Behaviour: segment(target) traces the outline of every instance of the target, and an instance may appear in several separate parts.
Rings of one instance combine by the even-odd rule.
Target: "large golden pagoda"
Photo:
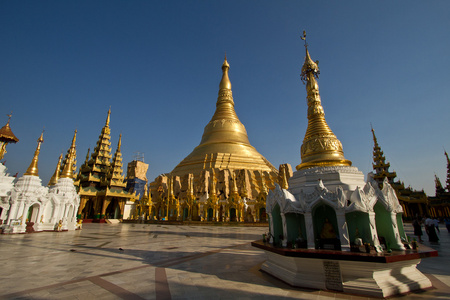
[[[200,144],[168,174],[159,176],[155,181],[151,183],[149,193],[143,200],[148,203],[150,216],[154,219],[177,220],[240,222],[244,221],[253,222],[266,221],[265,206],[265,198],[267,194],[267,188],[273,188],[278,176],[278,170],[271,164],[250,144],[245,126],[240,121],[235,111],[230,79],[228,73],[230,67],[225,56],[222,68],[222,76],[219,86],[219,91],[214,115],[205,127]]]
[[[308,119],[308,124],[307,128],[301,149],[301,164],[296,167],[297,170],[322,166],[351,166],[351,161],[345,159],[341,142],[337,138],[326,123],[324,110],[322,106],[317,79],[320,72],[318,65],[318,61],[314,62],[311,58],[307,47],[306,38],[306,32],[304,35],[306,54],[305,61],[301,73],[301,79],[306,84],[308,111],[307,115]]]
[[[188,173],[192,173],[198,176],[203,170],[212,168],[227,169],[239,169],[256,170],[272,172],[278,172],[250,143],[245,127],[240,121],[235,111],[231,87],[231,83],[229,79],[228,72],[230,67],[225,56],[225,58],[222,68],[223,75],[219,86],[219,90],[215,113],[210,121],[206,126],[200,143],[188,156],[175,167],[171,173],[174,176],[179,176]]]

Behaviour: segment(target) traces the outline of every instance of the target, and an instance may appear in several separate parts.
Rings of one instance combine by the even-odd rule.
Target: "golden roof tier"
[[[6,150],[6,145],[10,143],[17,143],[19,140],[13,133],[9,125],[12,114],[8,114],[10,115],[6,115],[9,117],[7,123],[1,128],[0,129],[0,159],[4,159],[3,158],[7,151]]]
[[[273,172],[277,172],[276,168],[269,162],[250,144],[246,130],[244,126],[239,119],[235,112],[230,80],[228,75],[229,67],[226,57],[222,66],[223,75],[219,86],[219,90],[215,113],[210,121],[206,126],[200,143],[188,156],[175,167],[171,173],[174,176],[180,176],[186,174],[191,173],[197,176],[204,170],[213,168],[234,170],[239,169],[255,170]]]
[[[318,61],[314,62],[311,58],[307,47],[306,38],[306,32],[301,39],[305,40],[306,58],[302,68],[301,77],[302,81],[306,83],[308,111],[307,115],[308,119],[308,125],[301,149],[301,164],[296,167],[297,170],[322,166],[351,166],[351,161],[345,159],[341,142],[337,138],[328,125],[325,119],[325,116],[321,101],[318,84],[316,80],[320,72],[318,65]]]

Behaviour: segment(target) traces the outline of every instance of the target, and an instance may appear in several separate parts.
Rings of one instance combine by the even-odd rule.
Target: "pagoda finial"
[[[121,144],[122,134],[120,134],[119,137],[119,139],[117,147],[117,151],[120,151],[121,149]]]
[[[56,167],[55,171],[48,184],[48,186],[55,186],[58,181],[60,177],[59,174],[60,176],[61,161],[62,163],[63,154],[61,153],[59,157],[58,163]]]
[[[301,37],[302,41],[303,39],[305,43],[305,45],[304,45],[306,49],[308,45],[306,39],[306,32],[304,29],[303,34]]]
[[[314,62],[310,56],[306,47],[306,55],[304,64],[301,71],[301,79],[306,84],[308,112],[307,111],[308,125],[301,149],[301,157],[302,163],[296,167],[297,170],[321,166],[351,166],[351,161],[345,159],[341,143],[337,138],[329,127],[325,119],[325,116],[321,101],[318,84],[316,80],[320,72],[318,65],[318,61]],[[304,32],[302,39],[306,41],[306,33]]]
[[[89,160],[90,148],[88,148],[88,149],[85,161],[85,165],[87,165]]]
[[[376,136],[374,130],[372,126],[372,122],[370,125],[371,125],[371,130],[373,135],[373,139],[375,147],[378,147],[378,144]]]
[[[105,126],[109,126],[110,121],[111,107],[110,105],[108,112],[106,121]]]
[[[38,144],[34,154],[34,156],[27,170],[24,174],[25,175],[38,176],[38,159],[40,151],[41,144],[44,142],[43,136],[44,130],[43,130],[40,136],[37,141]]]
[[[75,129],[74,134],[72,141],[71,147],[69,148],[66,160],[61,176],[61,178],[72,178],[74,177],[73,168],[76,152],[76,144],[75,146],[77,131]]]
[[[219,87],[220,90],[225,89],[231,90],[231,83],[228,76],[228,71],[230,67],[227,61],[227,58],[225,53],[224,63],[223,61],[222,70],[223,73],[222,78]]]

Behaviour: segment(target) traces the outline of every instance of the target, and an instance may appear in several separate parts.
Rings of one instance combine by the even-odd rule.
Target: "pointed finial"
[[[107,117],[105,126],[109,126],[110,121],[111,107],[111,105],[109,108]]]
[[[62,178],[73,178],[73,167],[75,158],[76,148],[75,141],[76,143],[77,128],[74,132],[74,136],[73,137],[71,146],[68,152],[67,160],[64,166],[64,168],[61,175]]]
[[[122,135],[121,133],[119,136],[118,146],[117,147],[117,151],[120,151],[121,147],[121,143]]]
[[[38,176],[38,159],[40,151],[41,143],[45,142],[44,141],[43,136],[44,130],[43,130],[38,140],[37,139],[38,144],[34,154],[34,156],[27,170],[24,174],[25,175]]]
[[[305,48],[307,48],[308,44],[307,46],[306,37],[306,32],[304,29],[303,34],[301,37],[302,41],[303,39],[305,43]]]
[[[11,123],[10,122],[10,120],[12,116],[12,110],[10,114],[7,114],[8,118],[7,124]]]
[[[55,171],[48,184],[48,186],[54,186],[58,181],[60,177],[59,174],[60,176],[61,161],[62,163],[63,154],[61,153],[59,157],[59,158]]]
[[[227,89],[231,90],[231,83],[228,76],[228,71],[230,67],[227,61],[227,58],[225,53],[225,56],[224,61],[222,67],[223,74],[219,87],[219,89]]]

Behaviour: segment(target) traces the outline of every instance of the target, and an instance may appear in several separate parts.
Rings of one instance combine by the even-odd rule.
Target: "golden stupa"
[[[337,138],[328,125],[325,119],[325,114],[322,106],[317,79],[320,72],[318,65],[318,61],[314,62],[311,58],[306,43],[306,33],[304,32],[303,40],[305,40],[306,58],[301,73],[301,80],[306,83],[308,111],[307,116],[308,120],[308,124],[307,128],[301,149],[301,164],[296,167],[297,170],[322,166],[351,166],[351,161],[345,159],[341,142]]]
[[[234,104],[228,72],[230,67],[225,56],[225,58],[222,68],[223,75],[219,86],[219,90],[215,113],[210,121],[206,126],[200,143],[188,156],[175,167],[171,173],[174,176],[180,176],[191,173],[195,176],[200,174],[202,170],[215,168],[235,170],[239,169],[254,170],[272,172],[277,172],[276,168],[271,164],[250,144],[245,126],[240,121],[234,109]]]

